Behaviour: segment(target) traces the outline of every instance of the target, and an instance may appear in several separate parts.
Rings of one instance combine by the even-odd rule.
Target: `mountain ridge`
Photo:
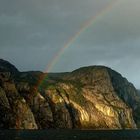
[[[0,70],[0,102],[2,115],[0,115],[0,128],[30,129],[68,128],[73,129],[124,129],[131,128],[135,129],[140,127],[140,119],[139,115],[140,109],[140,96],[137,91],[133,84],[129,83],[126,78],[122,77],[122,75],[108,67],[104,66],[92,66],[80,68],[71,72],[65,73],[47,73],[47,78],[45,73],[38,71],[23,72],[19,72],[13,65],[6,61],[0,59],[0,67],[4,68]],[[38,81],[44,79],[40,85],[38,85]],[[36,90],[32,90],[35,88]]]

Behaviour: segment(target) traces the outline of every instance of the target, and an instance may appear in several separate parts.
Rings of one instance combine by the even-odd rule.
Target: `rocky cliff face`
[[[5,64],[3,59],[2,64],[0,60],[0,68],[2,67],[0,74],[0,128],[32,129],[59,128],[69,128],[92,129],[113,129],[132,128],[136,128],[140,126],[140,119],[139,115],[140,109],[140,97],[136,90],[134,86],[130,83],[118,73],[114,71],[109,68],[101,66],[96,66],[81,68],[70,73],[56,74],[48,74],[46,79],[42,83],[39,87],[37,87],[39,79],[46,76],[46,74],[39,72],[19,72],[12,64],[9,70]],[[13,68],[15,69],[13,74]],[[8,67],[10,65],[8,62]]]

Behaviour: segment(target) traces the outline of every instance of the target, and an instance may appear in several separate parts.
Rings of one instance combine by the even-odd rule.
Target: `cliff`
[[[12,65],[8,62],[3,60],[0,63],[0,113],[0,128],[32,129],[64,128],[68,128],[72,129],[76,128],[83,129],[117,129],[138,128],[140,125],[140,119],[139,115],[140,109],[140,96],[134,86],[130,83],[118,73],[111,69],[103,66],[93,66],[81,68],[70,73],[51,74],[47,74],[40,72],[20,72]],[[44,78],[43,83],[42,81],[39,87],[37,82]]]

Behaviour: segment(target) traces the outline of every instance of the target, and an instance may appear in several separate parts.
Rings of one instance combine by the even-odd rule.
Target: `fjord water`
[[[140,130],[0,130],[0,139],[15,140],[140,140]]]

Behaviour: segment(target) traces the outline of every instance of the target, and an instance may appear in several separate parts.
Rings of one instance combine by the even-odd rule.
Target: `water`
[[[0,130],[0,140],[5,140],[3,139],[10,140],[140,140],[140,130]]]

